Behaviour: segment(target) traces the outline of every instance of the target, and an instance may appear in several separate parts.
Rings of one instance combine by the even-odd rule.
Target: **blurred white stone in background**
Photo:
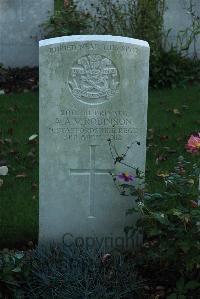
[[[4,176],[8,174],[8,167],[6,166],[1,166],[0,169],[0,175]]]
[[[38,65],[38,42],[41,38],[41,29],[39,26],[53,13],[54,5],[54,0],[0,0],[0,63],[7,67],[13,67],[36,66]]]

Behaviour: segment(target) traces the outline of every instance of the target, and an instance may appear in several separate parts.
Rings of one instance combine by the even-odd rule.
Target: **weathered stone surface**
[[[179,33],[181,37],[182,36],[184,35],[180,32],[185,32],[185,36],[187,36],[187,40],[183,39],[183,47],[186,43],[186,42],[190,37],[192,26],[192,18],[193,20],[191,13],[189,9],[190,5],[190,1],[186,0],[166,0],[166,7],[167,7],[166,11],[164,15],[164,26],[166,31],[170,29],[168,36],[168,41],[169,45],[172,44],[176,47],[177,41],[177,37]],[[196,54],[199,58],[200,56],[200,35],[196,36],[196,41],[191,44],[187,52],[188,55],[192,57]],[[192,0],[193,7],[192,11],[196,14],[195,15],[200,17],[200,1],[198,0]],[[178,46],[180,46],[180,43],[178,43]]]
[[[50,15],[53,11],[54,7],[54,0],[1,0],[0,3],[0,63],[6,66],[13,67],[33,66],[38,65],[38,42],[41,37],[41,28],[39,27]]]
[[[144,170],[145,165],[148,87],[149,51],[148,43],[141,41],[123,37],[103,36],[70,36],[40,41],[40,217],[39,238],[41,243],[52,241],[62,241],[63,236],[66,243],[69,244],[79,236],[83,238],[81,242],[94,242],[95,238],[101,239],[105,243],[105,238],[110,238],[108,242],[113,242],[112,247],[119,243],[123,234],[124,226],[129,223],[133,223],[133,216],[129,217],[125,215],[126,210],[133,206],[134,198],[121,196],[115,186],[110,172],[131,171],[125,165],[119,164],[115,167],[109,147],[108,139],[110,138],[115,146],[119,154],[126,152],[127,146],[131,146],[127,154],[126,161],[130,165]],[[136,141],[140,142],[140,146],[136,145]]]

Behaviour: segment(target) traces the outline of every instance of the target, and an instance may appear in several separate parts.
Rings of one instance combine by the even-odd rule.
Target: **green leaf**
[[[178,244],[180,247],[184,252],[188,252],[188,251],[191,247],[193,244],[192,244],[186,240],[187,241],[182,240],[178,242]]]
[[[162,234],[162,230],[154,228],[153,229],[149,229],[148,235],[151,237],[154,237]]]
[[[200,287],[200,283],[196,281],[189,281],[185,286],[186,289],[189,290],[194,290]]]
[[[185,281],[183,277],[181,277],[178,281],[176,285],[177,288],[180,292],[184,289]]]
[[[171,211],[174,216],[178,216],[180,219],[180,217],[182,214],[182,212],[181,211],[176,209],[172,209]]]
[[[178,299],[178,295],[177,297],[176,293],[174,293],[170,294],[168,297],[167,295],[167,299]]]
[[[170,224],[169,223],[167,216],[160,212],[154,212],[153,215],[156,220],[162,224],[166,225]]]
[[[18,273],[21,272],[22,269],[19,267],[17,267],[13,269],[12,272]]]
[[[21,259],[25,256],[24,255],[23,253],[15,253],[14,257],[15,256],[17,259]]]
[[[155,193],[151,195],[153,196],[152,197],[155,199],[160,199],[164,197],[159,193]]]

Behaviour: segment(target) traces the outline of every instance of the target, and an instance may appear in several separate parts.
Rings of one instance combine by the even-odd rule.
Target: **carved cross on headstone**
[[[20,19],[19,17],[20,22],[23,22],[24,20],[24,0],[20,0]]]
[[[89,193],[90,209],[88,218],[95,218],[95,207],[94,209],[95,201],[95,179],[96,175],[107,175],[111,173],[114,169],[98,169],[95,167],[96,155],[96,145],[91,145],[90,148],[90,168],[86,169],[70,169],[70,174],[73,175],[85,175],[89,176]]]

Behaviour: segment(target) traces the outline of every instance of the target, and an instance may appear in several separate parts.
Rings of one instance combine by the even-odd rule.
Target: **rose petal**
[[[102,258],[102,262],[104,263],[108,261],[111,257],[111,254],[107,253],[108,254],[104,254],[104,256]]]

